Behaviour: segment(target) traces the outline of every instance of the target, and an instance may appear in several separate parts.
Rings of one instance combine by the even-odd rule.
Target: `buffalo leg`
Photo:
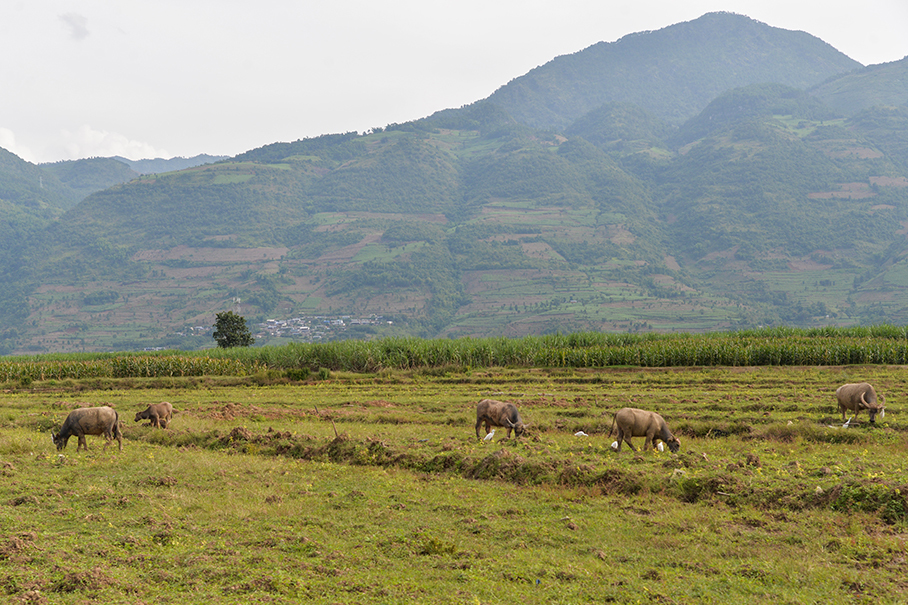
[[[621,439],[623,436],[623,439],[632,450],[636,453],[637,449],[632,443],[630,434],[625,434],[619,435],[619,452],[621,447]]]

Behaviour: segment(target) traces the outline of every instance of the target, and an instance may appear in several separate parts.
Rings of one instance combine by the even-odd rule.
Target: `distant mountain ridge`
[[[820,99],[828,106],[844,114],[853,114],[868,107],[884,105],[891,106],[908,106],[908,56],[900,60],[871,66],[833,77],[809,89],[810,93]]]
[[[113,156],[114,159],[127,165],[138,174],[149,174],[182,170],[227,159],[230,156],[217,156],[205,154],[201,154],[188,158],[180,157],[131,160],[121,156]]]
[[[88,158],[84,159],[41,164],[39,168],[54,175],[69,189],[68,196],[72,201],[71,206],[76,204],[91,194],[128,181],[138,176],[138,173],[123,163],[113,158]]]
[[[252,322],[281,317],[385,317],[352,331],[361,338],[397,333],[447,337],[577,331],[718,330],[736,327],[908,322],[908,106],[878,103],[898,87],[899,69],[864,68],[810,35],[774,28],[742,16],[720,13],[659,31],[635,34],[585,55],[553,60],[520,84],[521,95],[495,97],[361,135],[354,132],[269,144],[228,159],[179,170],[159,169],[107,187],[64,211],[65,203],[24,230],[0,232],[8,263],[1,265],[7,289],[0,290],[0,351],[102,350],[156,346],[195,347],[213,344],[186,336],[192,327],[211,325],[216,311],[237,310]],[[27,175],[11,208],[42,207],[30,180],[43,173],[13,160],[0,178]],[[651,91],[651,104],[602,94],[603,82],[589,82],[590,74],[607,74],[608,90]],[[826,103],[826,88],[848,96],[852,112]],[[66,191],[59,175],[45,182]],[[671,55],[668,66],[651,60]]]
[[[501,107],[518,122],[540,129],[563,130],[580,117],[606,103],[626,102],[635,104],[667,122],[678,125],[697,114],[717,95],[730,89],[750,84],[771,82],[802,88],[863,66],[810,34],[779,29],[741,15],[717,12],[655,31],[630,34],[612,43],[600,42],[574,54],[561,56],[511,81],[494,92],[487,100]]]

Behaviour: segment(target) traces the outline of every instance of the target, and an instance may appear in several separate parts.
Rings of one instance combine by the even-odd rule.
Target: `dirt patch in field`
[[[683,291],[695,292],[696,291],[692,288],[676,281],[673,277],[666,275],[655,275],[653,278],[654,283],[663,287]]]
[[[854,182],[852,183],[841,183],[839,191],[816,192],[807,194],[809,199],[863,199],[877,196],[867,183]]]
[[[366,236],[358,243],[343,247],[325,254],[319,257],[319,262],[344,262],[349,261],[367,245],[377,243],[381,240],[382,233],[373,233]]]
[[[228,402],[219,408],[207,411],[200,411],[199,416],[205,418],[228,421],[255,416],[256,417],[269,419],[273,420],[292,415],[278,410],[266,410],[253,406],[238,405],[233,403]],[[220,405],[216,400],[213,404]]]
[[[630,245],[635,241],[636,237],[628,230],[624,224],[618,224],[614,225],[610,225],[597,229],[597,234],[604,232],[605,237],[617,245]]]
[[[855,157],[859,159],[873,159],[883,157],[883,153],[876,150],[865,147],[848,147],[850,148],[828,151],[827,156],[834,158],[842,158]]]
[[[331,224],[318,226],[315,231],[330,231],[332,227],[340,227],[360,219],[374,219],[411,222],[415,219],[441,224],[445,224],[449,221],[444,214],[436,213],[428,213],[412,214],[365,212],[338,212],[336,213],[329,213],[333,216],[342,217],[336,222]]]
[[[67,593],[79,591],[94,592],[105,588],[116,587],[117,583],[114,579],[98,567],[96,567],[91,570],[67,573],[63,578],[50,587],[50,592]]]
[[[162,249],[142,250],[133,255],[132,259],[138,261],[188,260],[198,262],[249,262],[265,260],[279,260],[288,253],[288,248],[283,247],[277,248],[196,248],[183,245],[166,250]]]
[[[802,259],[800,260],[794,260],[789,262],[788,265],[789,269],[796,272],[805,271],[810,271],[825,270],[831,268],[833,265],[819,263],[811,259]]]
[[[26,532],[8,538],[0,547],[0,560],[16,559],[25,551],[33,548],[37,535],[33,532]]]
[[[351,402],[351,405],[357,405],[365,407],[369,407],[392,408],[397,406],[389,401],[379,399],[377,400],[371,400],[363,402],[355,401]]]
[[[737,246],[724,250],[710,253],[704,256],[702,260],[707,261],[711,261],[719,259],[728,259],[733,258],[737,252],[739,247]]]
[[[196,279],[214,277],[225,273],[225,267],[217,265],[199,267],[185,268],[163,267],[159,265],[158,269],[164,275],[169,278],[181,279],[188,278],[192,278]]]
[[[869,180],[872,185],[899,187],[908,187],[908,178],[904,177],[896,177],[880,176],[878,177],[870,177]]]
[[[544,242],[534,242],[530,243],[521,243],[521,248],[526,256],[532,258],[555,259],[561,259],[562,257],[548,244]]]

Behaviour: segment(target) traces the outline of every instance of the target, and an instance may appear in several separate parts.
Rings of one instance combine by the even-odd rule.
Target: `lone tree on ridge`
[[[255,341],[246,325],[245,318],[230,311],[217,313],[213,338],[217,341],[217,346],[221,348],[244,347],[253,345]]]

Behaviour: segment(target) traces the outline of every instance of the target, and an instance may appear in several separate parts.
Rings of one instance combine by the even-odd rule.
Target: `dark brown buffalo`
[[[492,427],[503,427],[507,429],[507,438],[510,438],[512,428],[516,437],[520,437],[525,430],[525,426],[515,405],[491,399],[483,399],[478,403],[476,412],[477,416],[475,427],[477,438],[481,438],[479,432],[481,424],[485,423],[485,431],[487,435]]]
[[[836,395],[838,402],[838,406],[844,422],[847,410],[854,412],[854,418],[862,410],[866,409],[870,417],[870,423],[874,423],[877,415],[884,416],[884,411],[885,401],[879,404],[874,388],[868,383],[865,382],[861,383],[851,383],[840,386],[836,391]]]
[[[143,419],[151,421],[149,425],[166,429],[172,418],[173,410],[172,405],[168,402],[161,402],[161,403],[149,405],[144,411],[136,413],[134,420],[136,423]]]
[[[657,413],[634,408],[623,408],[616,413],[609,436],[617,423],[618,429],[617,452],[621,450],[622,442],[626,442],[632,450],[637,451],[631,442],[632,437],[646,436],[644,449],[648,450],[655,447],[655,441],[660,440],[666,444],[672,453],[676,453],[680,448],[680,440],[673,436],[663,418]]]
[[[115,437],[118,441],[120,450],[122,450],[122,434],[119,424],[119,418],[117,412],[108,406],[84,408],[74,410],[67,416],[58,434],[52,433],[52,439],[58,450],[63,450],[67,445],[70,436],[78,436],[77,453],[81,447],[87,451],[86,435],[104,435],[107,439],[105,449]]]

